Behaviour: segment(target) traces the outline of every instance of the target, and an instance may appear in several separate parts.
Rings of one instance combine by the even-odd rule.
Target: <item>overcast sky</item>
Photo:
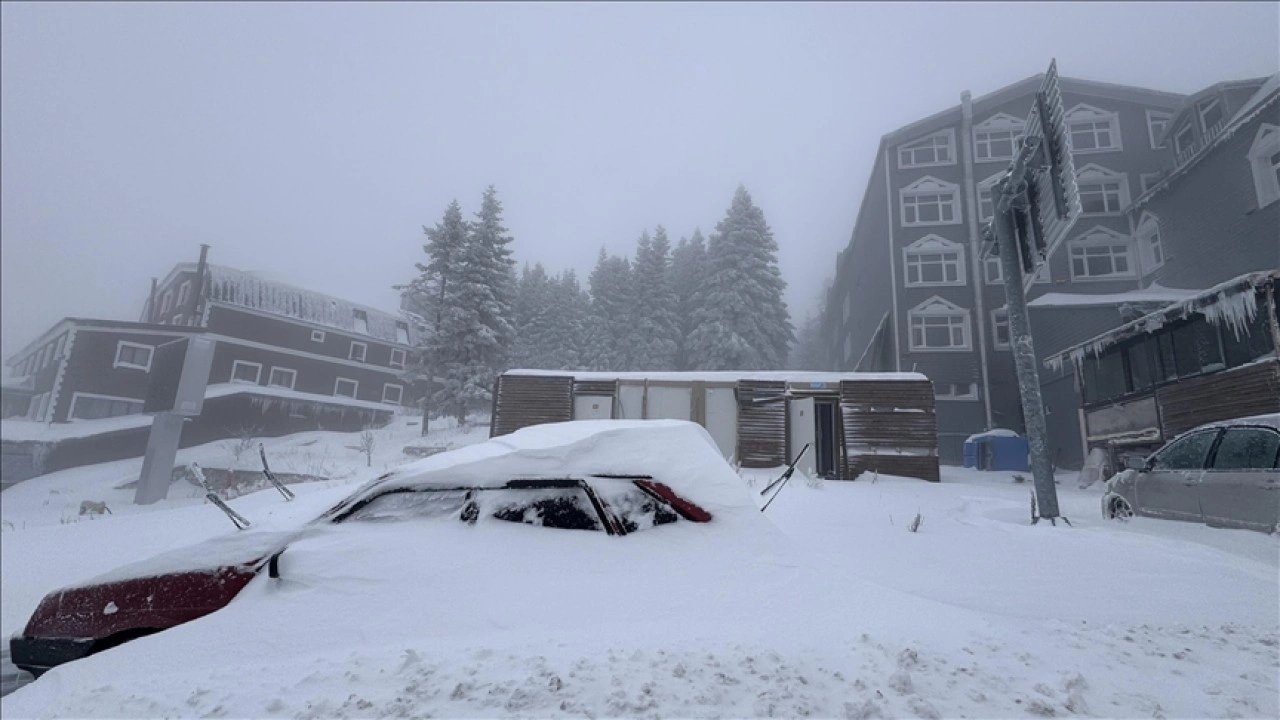
[[[674,241],[699,226],[708,233],[723,215],[739,182],[747,186],[774,229],[794,320],[815,309],[822,284],[849,238],[881,134],[957,103],[963,89],[979,95],[1043,71],[1054,56],[1063,75],[1189,93],[1216,82],[1280,72],[1280,3],[1255,3],[587,4],[96,4],[4,3],[0,12],[0,254],[4,358],[64,315],[137,320],[151,278],[197,256],[199,242],[211,244],[210,261],[269,273],[300,285],[387,309],[398,306],[390,285],[408,280],[422,254],[422,224],[434,224],[454,197],[472,214],[487,183],[497,185],[518,260],[578,270],[583,281],[601,247],[630,254],[641,231],[663,223]]]

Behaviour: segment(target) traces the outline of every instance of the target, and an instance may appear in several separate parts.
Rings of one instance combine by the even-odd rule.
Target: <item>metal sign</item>
[[[1026,274],[1025,284],[1028,289],[1034,280],[1036,272],[1061,244],[1081,212],[1081,206],[1056,65],[1056,59],[1050,65],[1026,121],[1025,136],[1041,138],[1040,146],[1028,182],[1028,194],[1033,212],[1029,214],[1035,243],[1031,267]]]
[[[174,412],[187,417],[198,416],[201,412],[216,342],[208,337],[198,335],[162,344],[155,349],[151,368],[149,385],[144,404],[144,413]]]

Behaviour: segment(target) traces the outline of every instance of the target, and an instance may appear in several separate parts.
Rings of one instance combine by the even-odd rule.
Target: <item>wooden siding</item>
[[[118,343],[124,341],[153,347],[185,337],[190,333],[177,329],[171,334],[131,333],[126,330],[100,330],[89,327],[78,327],[71,348],[52,419],[57,422],[67,421],[74,395],[76,392],[144,400],[150,381],[150,373],[140,369],[114,366]]]
[[[618,382],[615,380],[574,380],[573,387],[573,392],[574,396],[584,396],[582,395],[617,397]]]
[[[495,383],[493,408],[490,432],[491,437],[509,434],[521,428],[544,423],[568,421],[572,419],[574,381],[572,376],[537,376],[499,375]]]
[[[218,341],[215,348],[213,364],[210,371],[209,384],[231,383],[232,368],[237,360],[262,365],[256,385],[267,387],[272,367],[296,371],[293,391],[333,397],[338,377],[357,381],[356,399],[381,403],[385,384],[397,384],[405,388],[402,402],[409,401],[408,383],[399,377],[397,370],[369,365],[356,366],[329,361],[322,358],[305,357],[270,349],[237,345],[232,342]]]
[[[870,470],[919,478],[935,482],[940,481],[937,450],[937,424],[932,383],[927,381],[851,381],[841,381],[840,397],[841,415],[845,449],[841,477],[854,480],[863,472]]]
[[[1280,359],[1272,359],[1200,377],[1182,380],[1159,388],[1156,393],[1164,435],[1166,439],[1204,423],[1268,413],[1280,412]]]
[[[737,387],[738,409],[738,437],[736,457],[740,466],[750,468],[771,468],[786,464],[787,428],[787,405],[785,401],[786,383],[782,381],[762,381],[740,380]]]
[[[350,358],[352,341],[366,344],[365,363],[378,368],[400,370],[390,365],[392,347],[404,348],[370,336],[351,333],[335,328],[325,328],[282,317],[274,317],[223,306],[215,306],[210,309],[208,325],[205,329],[209,332],[271,345],[276,347],[346,360]],[[314,330],[324,332],[324,341],[316,342],[311,339]]]

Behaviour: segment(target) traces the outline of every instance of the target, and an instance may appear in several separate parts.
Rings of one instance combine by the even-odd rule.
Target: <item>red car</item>
[[[576,477],[486,480],[474,470],[484,462],[454,473],[449,468],[408,479],[387,475],[343,501],[301,530],[289,533],[251,531],[231,535],[126,567],[83,585],[56,590],[45,596],[22,632],[11,639],[12,663],[38,676],[50,668],[207,615],[224,607],[265,569],[271,577],[278,577],[277,559],[293,540],[322,527],[353,521],[375,522],[411,518],[478,523],[505,521],[555,528],[595,531],[621,535],[682,520],[701,523],[711,521],[711,514],[652,477],[640,475],[584,475]]]

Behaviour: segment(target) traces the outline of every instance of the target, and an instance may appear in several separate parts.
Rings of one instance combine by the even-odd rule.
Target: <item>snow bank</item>
[[[505,375],[530,376],[568,376],[580,381],[607,381],[611,380],[673,382],[702,382],[733,383],[741,380],[764,381],[785,381],[791,383],[812,383],[837,384],[842,381],[924,381],[928,379],[924,374],[912,372],[854,372],[842,373],[791,371],[726,371],[704,372],[598,372],[558,371],[527,369],[506,370]]]
[[[1017,432],[1009,429],[999,428],[994,428],[984,432],[972,435],[967,438],[965,442],[972,442],[981,439],[999,437],[1020,437]]]

